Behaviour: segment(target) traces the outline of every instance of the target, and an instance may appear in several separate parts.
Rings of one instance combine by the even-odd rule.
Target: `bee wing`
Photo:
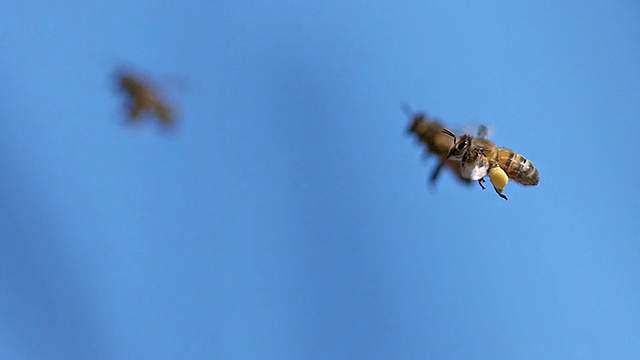
[[[488,128],[484,125],[480,125],[479,130],[478,128],[477,136],[485,139],[488,138],[488,134],[489,132]]]
[[[495,134],[493,127],[482,124],[478,124],[480,125],[467,125],[463,127],[463,133],[468,134],[472,136],[481,138],[486,139],[491,135]]]
[[[130,106],[129,109],[129,119],[131,120],[135,120],[140,117],[141,114],[144,109],[144,107],[141,102],[137,101],[133,101]]]
[[[174,123],[174,119],[173,112],[172,108],[166,104],[160,101],[157,101],[155,105],[155,112],[160,120],[164,125],[171,125]]]

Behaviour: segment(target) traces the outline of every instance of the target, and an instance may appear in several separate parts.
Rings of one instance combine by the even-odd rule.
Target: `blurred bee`
[[[539,173],[532,163],[522,156],[506,148],[500,148],[492,142],[487,139],[486,127],[482,127],[478,137],[472,137],[466,134],[457,139],[455,134],[446,129],[441,130],[453,139],[453,144],[448,152],[447,159],[458,160],[461,177],[472,180],[477,180],[480,186],[484,189],[484,177],[488,175],[495,190],[500,197],[508,201],[508,197],[501,193],[510,178],[523,186],[537,186],[539,182]]]
[[[411,121],[407,129],[407,133],[415,135],[418,139],[426,148],[426,155],[434,155],[438,158],[439,162],[429,177],[429,184],[434,184],[438,177],[442,168],[447,168],[454,173],[459,180],[468,184],[472,180],[463,177],[460,170],[459,161],[448,157],[449,151],[451,147],[451,137],[447,134],[443,132],[445,126],[437,120],[429,118],[424,113],[417,113],[413,114],[410,108],[405,104],[402,109],[411,117]]]
[[[137,121],[142,115],[147,114],[153,115],[157,117],[163,125],[169,126],[174,124],[175,120],[174,113],[172,107],[163,100],[159,96],[149,83],[145,82],[142,78],[131,73],[121,72],[117,72],[116,75],[119,88],[128,95],[127,109],[130,121]]]

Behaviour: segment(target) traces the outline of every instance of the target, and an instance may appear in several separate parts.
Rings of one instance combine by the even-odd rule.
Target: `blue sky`
[[[0,357],[10,359],[418,359],[566,359],[639,358],[640,349],[640,248],[637,226],[640,204],[635,157],[640,114],[640,8],[636,2],[505,2],[331,1],[315,2],[115,1],[98,3],[23,1],[5,5],[0,26],[0,166]],[[528,157],[540,171],[540,185],[533,188],[507,185],[508,202],[476,186],[465,187],[444,173],[434,190],[424,186],[434,162],[422,161],[422,148],[403,132],[409,121],[400,108],[403,102],[457,127],[485,123],[492,128],[491,139]],[[153,78],[179,110],[179,122],[174,132],[166,133],[152,122],[126,127],[112,75],[120,65],[131,65]]]

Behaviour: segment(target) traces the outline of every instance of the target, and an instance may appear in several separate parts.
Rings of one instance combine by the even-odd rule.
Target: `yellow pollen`
[[[489,174],[490,180],[494,187],[500,191],[502,191],[508,182],[508,177],[504,170],[503,170],[499,167],[495,167],[489,170]]]

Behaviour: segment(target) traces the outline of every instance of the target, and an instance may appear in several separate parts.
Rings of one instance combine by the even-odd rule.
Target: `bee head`
[[[448,158],[460,159],[469,146],[470,138],[468,135],[462,135],[459,140],[452,132],[447,129],[443,129],[444,133],[451,136],[453,139],[453,144],[448,153],[447,159]]]

